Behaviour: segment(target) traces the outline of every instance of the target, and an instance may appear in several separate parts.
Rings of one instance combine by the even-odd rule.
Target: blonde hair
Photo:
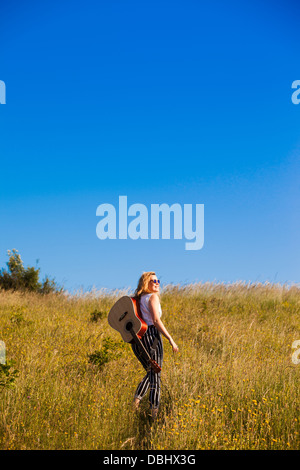
[[[141,276],[138,282],[138,285],[135,291],[134,296],[134,297],[138,299],[144,294],[151,293],[148,286],[149,285],[150,277],[157,274],[154,272],[144,272]]]

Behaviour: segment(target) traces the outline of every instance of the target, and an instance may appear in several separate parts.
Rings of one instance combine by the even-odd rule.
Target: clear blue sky
[[[35,265],[38,258],[42,276],[48,274],[68,289],[113,288],[134,287],[142,271],[154,269],[165,284],[205,281],[228,282],[241,281],[299,282],[300,253],[299,248],[300,106],[291,103],[292,81],[300,79],[298,5],[290,1],[126,1],[32,1],[12,1],[1,7],[1,48],[0,79],[6,83],[6,105],[0,105],[0,146],[1,168],[0,204],[0,267],[6,267],[7,249],[18,248],[25,265]],[[186,203],[205,205],[205,245],[200,251],[185,251],[184,240],[99,240],[96,236],[96,207],[103,203],[117,204],[119,195],[127,195],[129,204]]]

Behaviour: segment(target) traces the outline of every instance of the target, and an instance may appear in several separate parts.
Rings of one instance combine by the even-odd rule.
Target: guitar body
[[[127,296],[123,296],[112,307],[108,315],[108,322],[111,327],[119,332],[126,343],[134,342],[139,345],[143,353],[148,360],[149,366],[157,373],[161,372],[161,367],[152,359],[142,343],[141,338],[145,333],[148,327],[142,318],[141,315],[138,302],[134,298]]]
[[[116,330],[121,334],[122,338],[125,342],[130,342],[133,340],[133,336],[131,330],[136,334],[138,338],[141,338],[147,330],[148,327],[141,317],[138,302],[134,298],[127,296],[123,296],[114,304],[110,311],[108,315],[108,322],[111,327]]]

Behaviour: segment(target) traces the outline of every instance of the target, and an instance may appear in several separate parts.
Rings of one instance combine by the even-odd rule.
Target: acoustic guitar
[[[131,343],[134,341],[141,349],[144,355],[146,356],[149,363],[153,370],[157,373],[161,371],[160,367],[151,357],[141,341],[142,336],[144,335],[148,327],[142,318],[138,302],[135,298],[127,296],[123,296],[112,307],[108,315],[108,322],[111,327],[119,332],[125,342]]]

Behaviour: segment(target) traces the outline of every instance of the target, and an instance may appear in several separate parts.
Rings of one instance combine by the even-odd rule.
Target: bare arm
[[[156,294],[152,294],[149,300],[149,306],[150,312],[152,316],[153,322],[155,327],[167,338],[171,345],[174,352],[178,352],[179,348],[178,347],[167,330],[160,318],[159,309],[159,300],[157,295]]]

